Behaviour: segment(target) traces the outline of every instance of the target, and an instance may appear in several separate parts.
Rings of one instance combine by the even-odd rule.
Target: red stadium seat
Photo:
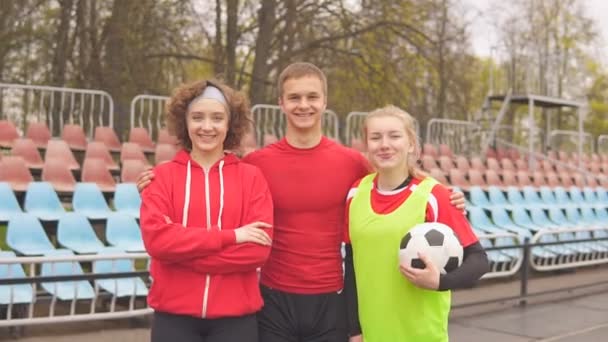
[[[574,185],[582,189],[583,188],[586,186],[585,181],[585,177],[579,173],[573,173],[572,176],[573,182],[574,180]]]
[[[493,170],[498,174],[499,173],[501,173],[501,167],[496,158],[487,158],[486,162],[487,164],[487,168]]]
[[[34,181],[34,180],[23,158],[16,156],[4,156],[0,162],[0,181],[9,182],[14,192],[25,192],[29,184]]]
[[[98,126],[95,130],[94,137],[94,141],[99,141],[104,143],[110,152],[120,152],[121,148],[121,143],[112,127],[108,127],[102,126]]]
[[[11,152],[12,155],[22,157],[26,164],[29,169],[35,174],[39,176],[44,164],[44,162],[35,144],[31,139],[25,138],[20,138],[13,141],[13,146]]]
[[[592,176],[587,176],[589,177],[586,177],[587,186],[592,188],[596,188],[599,187],[598,179],[596,177]]]
[[[85,151],[87,146],[87,139],[83,129],[80,125],[67,124],[64,125],[61,137],[68,145],[72,151]]]
[[[450,184],[447,179],[445,175],[441,169],[437,168],[432,168],[429,172],[430,176],[439,182],[444,185],[448,185]]]
[[[462,171],[463,173],[467,173],[470,168],[471,168],[469,162],[467,158],[462,156],[458,156],[456,159],[456,167]]]
[[[62,158],[46,158],[42,173],[42,180],[51,183],[55,191],[59,193],[68,194],[73,193],[76,184],[76,180],[69,167]]]
[[[15,126],[11,121],[5,120],[0,120],[0,148],[11,148],[14,140],[19,138],[19,134]]]
[[[503,179],[503,184],[505,187],[512,186],[517,186],[517,180],[515,174],[516,171],[512,170],[503,170],[503,175],[502,173]]]
[[[30,139],[36,144],[37,148],[42,149],[46,148],[48,143],[52,136],[48,127],[45,123],[37,122],[30,122],[28,125],[25,136]]]
[[[428,155],[433,157],[436,158],[440,155],[434,145],[427,143],[426,142],[423,146],[422,154],[424,155]]]
[[[539,170],[535,171],[534,171],[532,176],[533,180],[533,185],[536,187],[547,186],[547,180],[544,172]]]
[[[47,145],[44,159],[58,159],[62,160],[69,169],[73,171],[80,171],[80,164],[76,160],[72,152],[66,142],[62,140],[49,140]]]
[[[451,158],[447,156],[443,155],[442,154],[439,158],[439,167],[445,172],[443,173],[449,174],[449,173],[452,168],[454,168],[454,164]]]
[[[138,144],[126,142],[127,143],[123,143],[120,154],[120,160],[122,164],[124,161],[130,159],[141,160],[144,164],[149,165],[149,163],[143,152],[141,148]]]
[[[147,153],[151,153],[155,151],[155,145],[146,129],[142,127],[132,127],[129,134],[129,142],[136,143],[141,147],[143,151]]]
[[[438,167],[438,166],[434,158],[430,155],[423,155],[421,159],[422,162],[422,166],[423,170],[430,171],[433,169]]]
[[[175,145],[165,144],[160,144],[160,143],[156,145],[155,152],[155,164],[160,164],[160,163],[172,160],[176,153],[177,153],[177,149]]]
[[[158,133],[158,137],[157,142],[159,144],[167,144],[176,145],[178,144],[178,140],[176,136],[170,135],[170,134],[166,128],[161,128]]]
[[[144,162],[140,160],[128,159],[123,162],[121,170],[121,182],[126,183],[135,183],[138,177],[142,172],[148,168]]]
[[[491,148],[489,148],[486,150],[485,157],[488,158],[495,158],[497,157],[497,153],[496,153],[495,149]]]
[[[550,187],[554,187],[561,186],[560,180],[559,179],[556,173],[552,172],[550,172],[545,174],[547,182],[547,185]]]
[[[110,172],[115,173],[119,173],[120,169],[119,165],[115,162],[107,148],[105,144],[97,141],[93,141],[88,144],[87,147],[84,159],[99,158],[104,160],[106,167]]]
[[[500,162],[502,169],[503,174],[505,170],[515,171],[516,169],[516,168],[512,160],[508,158],[502,158],[500,161]]]
[[[454,156],[453,153],[450,147],[446,144],[440,144],[439,147],[439,155],[442,156],[446,156],[450,158],[451,160]]]
[[[458,169],[454,168],[450,170],[449,174],[450,184],[454,186],[457,186],[463,189],[467,189],[471,186],[470,181],[466,180],[465,175]]]
[[[87,182],[96,183],[102,192],[115,192],[116,183],[114,179],[109,171],[106,167],[106,161],[100,158],[89,158],[84,160],[82,171],[82,182]]]
[[[502,188],[504,185],[496,171],[492,169],[489,169],[485,171],[485,176],[488,186],[496,186]]]
[[[519,187],[529,186],[533,185],[531,181],[530,176],[527,170],[518,170],[516,174],[517,184],[518,182]]]
[[[471,168],[475,169],[481,172],[483,172],[487,169],[486,168],[481,158],[477,157],[472,157],[471,160]]]
[[[519,170],[529,170],[527,160],[523,159],[518,159],[516,160],[515,161],[516,169]]]
[[[558,174],[559,178],[561,182],[561,186],[566,187],[570,187],[574,185],[574,182],[571,174],[567,172],[563,172]]]
[[[482,173],[478,170],[474,169],[469,169],[468,172],[469,182],[471,186],[478,186],[484,188],[488,187],[487,186],[486,182],[484,181]]]

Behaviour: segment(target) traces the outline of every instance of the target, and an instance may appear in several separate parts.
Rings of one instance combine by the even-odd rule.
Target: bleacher
[[[140,198],[134,182],[145,168],[171,159],[176,152],[175,140],[158,122],[138,127],[134,126],[126,133],[117,132],[112,126],[85,127],[74,123],[66,123],[60,132],[53,132],[44,123],[30,122],[22,131],[14,121],[3,119],[0,124],[0,227],[6,225],[6,243],[0,252],[0,279],[43,277],[43,281],[27,284],[0,285],[0,315],[5,310],[0,326],[26,325],[35,322],[51,322],[128,317],[149,313],[145,300],[149,278],[135,273],[147,270],[148,262],[135,263],[136,259],[147,259],[138,225]],[[538,272],[608,263],[608,241],[592,241],[608,236],[608,154],[582,155],[582,170],[575,167],[579,162],[578,156],[564,151],[555,151],[546,155],[530,155],[518,148],[489,148],[480,154],[467,156],[455,152],[449,145],[425,143],[422,149],[420,167],[440,181],[464,192],[467,200],[467,216],[484,247],[518,247],[527,242],[556,243],[531,248],[530,266]],[[245,154],[278,140],[284,135],[285,121],[278,106],[254,106],[255,134],[247,137],[238,153]],[[348,115],[344,125],[340,125],[336,113],[327,111],[323,120],[325,134],[365,154],[360,132],[365,113],[355,112]],[[509,277],[519,272],[523,262],[523,248],[488,251],[492,269],[485,278]],[[33,310],[43,297],[50,299],[49,311]],[[60,315],[54,311],[64,304],[68,307],[68,314]],[[60,280],[64,275],[83,276],[77,280]],[[105,277],[91,279],[84,276],[103,272]],[[112,273],[126,273],[125,277],[111,277]],[[108,300],[109,308],[98,304]],[[132,123],[149,121],[135,120],[132,112]]]

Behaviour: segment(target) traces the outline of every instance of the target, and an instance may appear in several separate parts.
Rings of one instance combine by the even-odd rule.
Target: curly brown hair
[[[239,147],[242,137],[251,129],[253,121],[251,117],[251,113],[249,101],[245,95],[241,92],[231,88],[219,81],[215,80],[202,80],[182,85],[174,90],[174,94],[167,103],[165,119],[169,133],[177,137],[179,145],[188,150],[192,150],[192,144],[188,132],[186,117],[188,106],[195,98],[201,94],[208,85],[214,86],[221,90],[228,103],[229,110],[228,127],[226,138],[223,144],[224,150],[231,150]]]

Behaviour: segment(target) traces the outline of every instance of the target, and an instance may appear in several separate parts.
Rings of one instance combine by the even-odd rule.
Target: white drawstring
[[[185,195],[183,211],[182,226],[185,227],[187,226],[188,217],[188,213],[190,197],[191,175],[191,164],[190,160],[188,160],[187,169],[187,174],[185,188]]]
[[[222,216],[224,201],[224,185],[223,172],[224,160],[221,160],[219,166],[220,187],[220,207],[218,217],[218,225],[220,231],[222,228]]]

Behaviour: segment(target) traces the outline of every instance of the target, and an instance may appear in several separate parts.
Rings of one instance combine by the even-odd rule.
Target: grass
[[[7,226],[5,225],[0,225],[0,250],[10,250],[10,249],[6,243],[6,236]]]

